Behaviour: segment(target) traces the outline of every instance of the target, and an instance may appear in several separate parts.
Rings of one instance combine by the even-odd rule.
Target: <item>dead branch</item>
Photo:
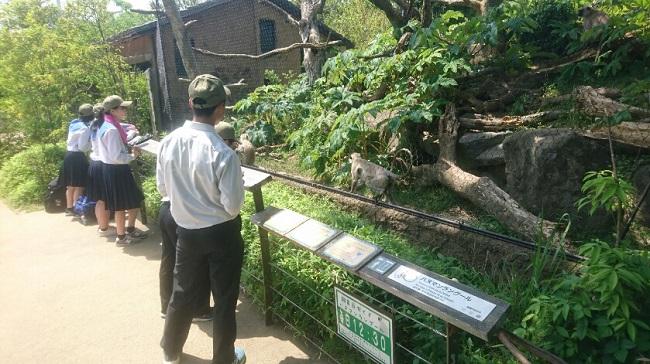
[[[592,86],[580,86],[575,89],[574,94],[575,98],[580,109],[590,116],[610,117],[622,111],[628,111],[634,117],[650,117],[650,110],[637,107],[622,103],[601,95]]]
[[[597,50],[592,49],[588,49],[577,54],[567,58],[561,61],[560,63],[546,67],[538,69],[532,68],[529,74],[522,75],[522,77],[530,74],[535,75],[541,75],[557,71],[565,67],[582,61],[587,59],[592,58],[597,55]]]
[[[324,43],[295,43],[287,47],[279,48],[273,50],[259,55],[239,54],[221,54],[194,47],[192,49],[196,52],[206,55],[215,57],[228,59],[239,58],[258,60],[284,53],[297,49],[311,48],[312,49],[320,49],[343,45],[342,41],[338,40]]]
[[[540,122],[545,122],[555,120],[568,112],[566,111],[545,111],[528,115],[520,116],[505,116],[500,118],[478,114],[470,114],[459,117],[460,126],[466,129],[472,129],[488,131],[503,131],[526,125],[532,124]]]
[[[435,176],[438,181],[451,189],[462,197],[467,199],[495,217],[508,228],[530,239],[536,240],[540,234],[546,238],[553,238],[557,224],[535,216],[523,208],[508,194],[499,187],[489,177],[478,177],[463,170],[456,165],[456,155],[455,151],[460,123],[455,114],[455,108],[454,104],[448,104],[444,115],[440,118],[439,127],[440,155],[434,169]]]
[[[132,9],[128,9],[128,11],[139,14],[148,15],[164,16],[166,14],[162,11],[154,10]]]
[[[184,24],[186,28],[198,22],[198,20],[191,20],[189,21]]]
[[[248,86],[248,84],[246,83],[244,83],[244,79],[242,79],[238,81],[239,82],[228,84],[224,84],[224,86],[228,88],[232,88],[239,87]],[[191,80],[186,78],[179,78],[178,80],[182,82],[189,83],[193,80]]]
[[[277,10],[281,14],[285,14],[288,22],[295,26],[299,26],[299,22],[295,19],[289,14],[284,10],[274,3],[270,1],[266,0],[258,0],[258,2],[262,3],[271,7]]]
[[[524,354],[512,343],[509,338],[504,331],[500,331],[497,335],[500,342],[506,347],[519,363],[524,364],[531,364]]]
[[[650,149],[650,119],[643,119],[635,122],[623,122],[610,128],[612,140],[620,143],[634,146],[646,149]],[[606,127],[583,131],[581,134],[587,137],[595,139],[608,140],[608,131]]]
[[[517,345],[524,348],[533,354],[551,364],[567,364],[564,360],[556,355],[546,350],[540,348],[522,338],[504,330],[500,330],[498,334],[500,341],[502,337],[504,338],[513,345]]]

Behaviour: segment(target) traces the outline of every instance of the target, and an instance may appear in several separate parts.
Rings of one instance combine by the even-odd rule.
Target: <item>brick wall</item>
[[[288,21],[285,14],[256,0],[238,0],[215,6],[191,18],[198,21],[188,27],[188,32],[196,47],[220,53],[260,54],[260,37],[259,20],[264,19],[272,20],[276,27],[276,47],[283,47],[300,41],[297,28]],[[280,75],[290,71],[299,74],[301,63],[300,49],[289,53],[278,55],[261,60],[235,59],[222,59],[196,53],[198,72],[215,74],[226,83],[235,83],[243,78],[249,86],[233,88],[233,102],[240,99],[255,88],[264,84],[264,69],[273,69]],[[187,92],[188,83],[179,80],[174,49],[175,45],[170,25],[162,27],[164,55],[170,93],[171,113],[167,116],[176,126],[190,116],[187,104],[188,97]]]

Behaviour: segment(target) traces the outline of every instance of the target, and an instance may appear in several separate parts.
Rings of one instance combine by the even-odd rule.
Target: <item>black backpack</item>
[[[58,176],[53,179],[48,185],[47,191],[43,200],[44,204],[45,211],[49,213],[57,213],[64,212],[66,208],[66,187],[64,184],[64,180],[61,169]]]

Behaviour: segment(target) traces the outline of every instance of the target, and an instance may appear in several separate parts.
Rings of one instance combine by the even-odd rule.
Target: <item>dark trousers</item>
[[[234,342],[236,338],[236,322],[235,313],[239,292],[239,287],[243,257],[243,240],[241,236],[241,219],[239,216],[231,221],[201,229],[185,229],[179,226],[172,297],[167,310],[167,314],[161,346],[167,355],[172,357],[180,355],[190,329],[192,317],[192,310],[204,272],[200,268],[200,262],[207,258],[212,293],[215,299],[213,326],[213,364],[231,364],[234,359]]]
[[[161,229],[162,241],[162,252],[160,269],[159,273],[161,306],[161,312],[166,314],[173,288],[173,272],[176,261],[177,227],[178,227],[171,214],[169,201],[163,201],[160,207],[159,214],[159,225]],[[207,258],[201,263],[204,274],[204,283],[200,290],[195,307],[195,316],[203,315],[210,312],[210,291],[209,270]]]

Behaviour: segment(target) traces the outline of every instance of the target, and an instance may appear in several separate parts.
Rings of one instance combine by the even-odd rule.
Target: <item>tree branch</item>
[[[139,14],[148,15],[164,16],[166,14],[162,11],[154,10],[132,9],[128,9],[128,11]]]
[[[230,59],[237,58],[252,59],[257,60],[267,58],[279,54],[285,53],[295,49],[311,48],[314,49],[321,49],[330,47],[343,45],[342,41],[338,40],[324,43],[295,43],[287,47],[279,48],[273,50],[259,55],[239,54],[221,54],[194,47],[194,51],[202,54],[214,57]]]
[[[295,19],[289,14],[284,10],[271,1],[265,0],[258,0],[259,2],[269,6],[277,10],[281,13],[286,15],[288,21],[295,26],[299,26],[299,22]]]

